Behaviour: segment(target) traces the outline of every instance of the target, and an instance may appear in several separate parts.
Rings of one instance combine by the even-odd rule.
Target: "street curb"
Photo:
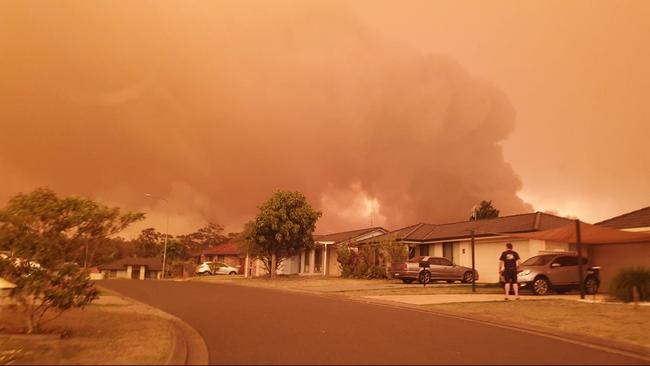
[[[243,285],[231,282],[224,284],[229,285],[253,288],[300,293],[313,296],[328,298],[334,298],[347,301],[369,304],[397,309],[409,310],[426,314],[469,321],[541,336],[562,341],[580,345],[630,357],[650,362],[650,353],[647,348],[625,344],[620,342],[559,331],[554,333],[520,325],[511,323],[499,323],[489,320],[427,309],[419,305],[405,304],[388,300],[362,299],[339,293],[322,293],[296,289],[276,288]],[[583,338],[578,341],[577,337]]]
[[[204,340],[198,332],[183,320],[173,315],[115,291],[96,284],[97,287],[104,291],[126,299],[131,302],[147,308],[160,317],[170,321],[170,325],[172,333],[172,343],[169,354],[164,364],[167,365],[208,365],[209,361],[209,353]]]

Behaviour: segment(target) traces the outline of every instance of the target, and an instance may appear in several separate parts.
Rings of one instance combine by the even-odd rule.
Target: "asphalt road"
[[[541,336],[462,320],[395,308],[314,295],[246,287],[229,284],[211,284],[197,282],[102,280],[101,285],[172,314],[186,321],[202,335],[209,350],[211,364],[644,364],[642,360]]]

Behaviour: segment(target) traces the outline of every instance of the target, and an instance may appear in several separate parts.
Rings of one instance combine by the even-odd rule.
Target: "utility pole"
[[[576,246],[578,261],[579,286],[580,288],[580,298],[583,299],[585,298],[585,293],[584,280],[583,267],[582,250],[581,235],[580,226],[580,222],[577,218],[575,221],[576,227]]]
[[[472,292],[475,293],[476,291],[476,283],[475,272],[476,274],[475,267],[475,230],[471,230],[471,252],[472,272]]]

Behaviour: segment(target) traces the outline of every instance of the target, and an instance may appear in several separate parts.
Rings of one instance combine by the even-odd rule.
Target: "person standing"
[[[506,243],[507,250],[502,253],[499,259],[499,273],[503,276],[505,284],[505,300],[509,300],[510,286],[513,286],[517,301],[519,298],[519,288],[517,280],[517,269],[520,263],[520,257],[518,253],[513,250],[513,245],[510,243]]]

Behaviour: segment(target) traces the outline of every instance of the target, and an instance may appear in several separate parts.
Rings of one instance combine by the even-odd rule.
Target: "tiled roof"
[[[494,235],[497,233],[509,233],[526,232],[549,229],[565,225],[572,220],[545,213],[537,212],[481,220],[460,222],[443,224],[426,224],[422,223],[397,230],[387,234],[362,241],[361,243],[366,243],[377,242],[391,235],[400,240],[426,242],[469,237],[471,230],[474,230],[476,236],[485,236]]]
[[[121,270],[125,269],[127,265],[136,266],[144,266],[151,270],[162,270],[162,259],[155,257],[145,257],[135,258],[129,257],[120,259],[108,264],[97,266],[101,270]]]
[[[201,253],[204,255],[239,255],[239,251],[238,247],[235,242],[230,241],[205,250]]]
[[[388,231],[381,227],[373,227],[369,228],[355,230],[328,234],[314,235],[313,236],[314,241],[318,241],[322,242],[327,241],[331,241],[336,243],[345,241],[353,239],[357,237],[362,236],[376,230],[387,232]]]
[[[629,228],[633,228],[650,227],[650,206],[644,208],[620,215],[600,222],[594,225],[620,229]]]

